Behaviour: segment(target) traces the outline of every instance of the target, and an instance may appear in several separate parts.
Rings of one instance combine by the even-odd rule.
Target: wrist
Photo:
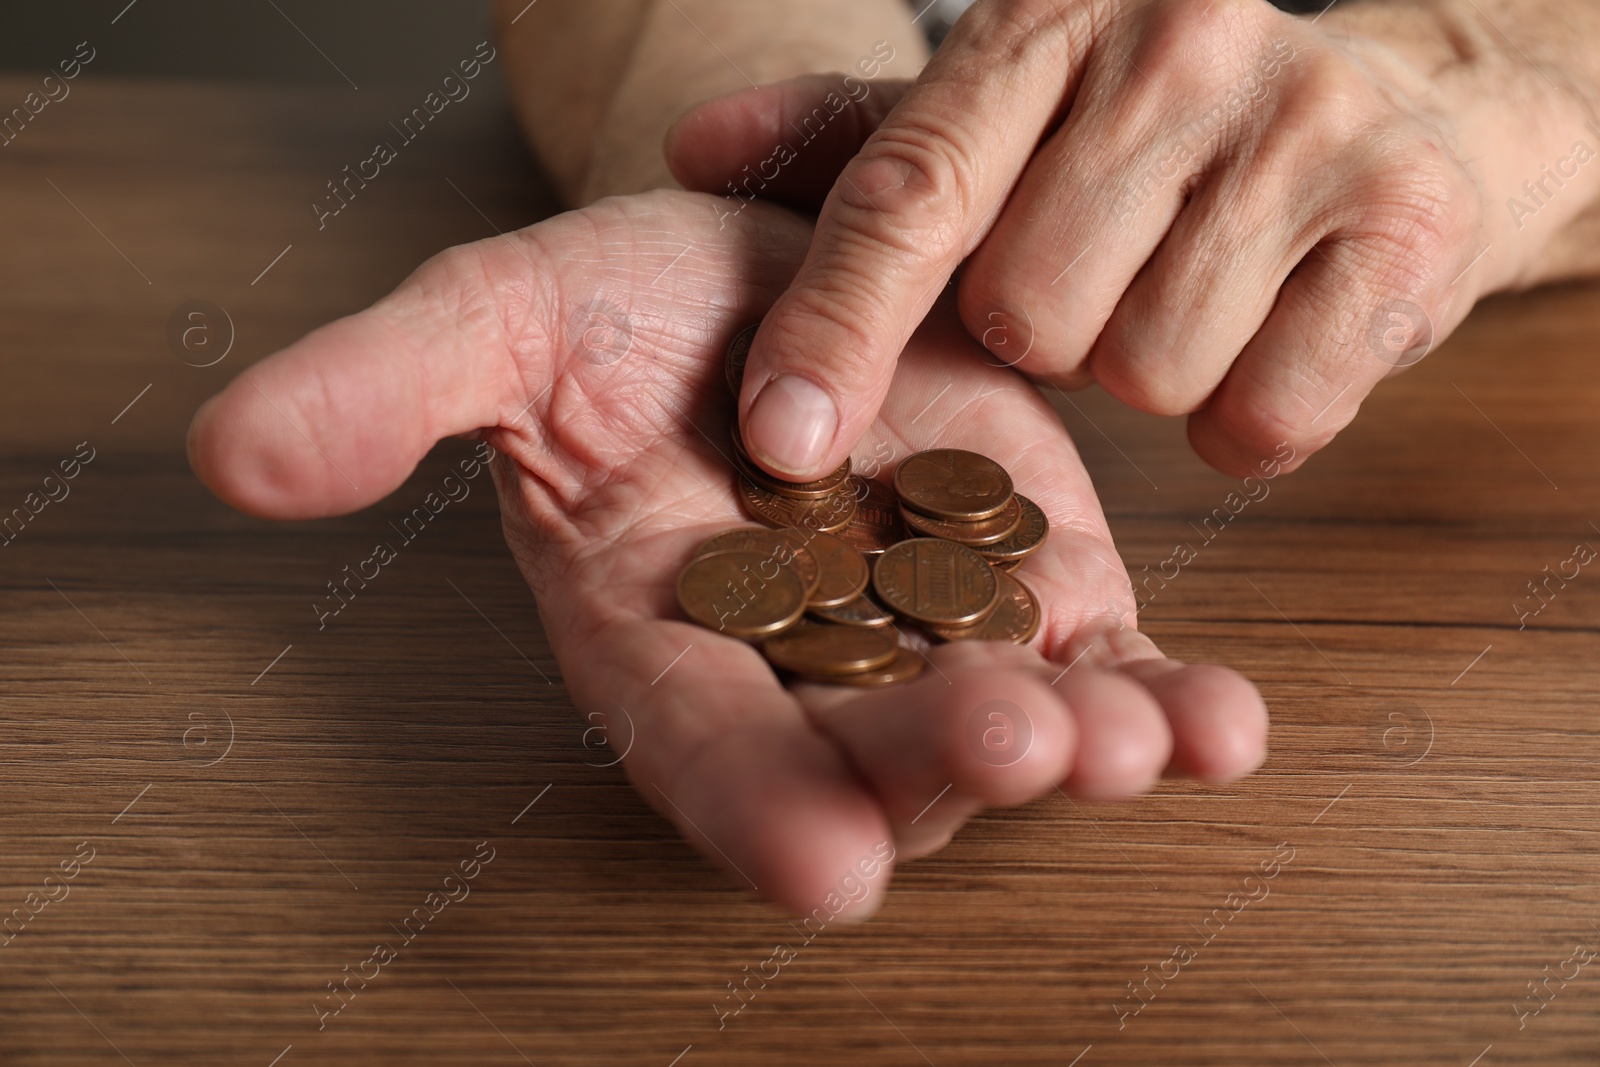
[[[1480,258],[1458,284],[1459,297],[1470,302],[1491,292],[1529,286],[1554,277],[1550,249],[1578,217],[1600,200],[1600,121],[1596,121],[1594,83],[1582,55],[1554,45],[1549,38],[1573,32],[1550,18],[1565,0],[1537,4],[1521,20],[1487,0],[1414,0],[1408,3],[1357,3],[1330,11],[1325,22],[1331,34],[1348,33],[1347,46],[1378,70],[1407,106],[1435,126],[1445,146],[1472,176],[1481,193]]]

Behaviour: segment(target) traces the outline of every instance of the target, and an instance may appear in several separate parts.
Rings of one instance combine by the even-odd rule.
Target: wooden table
[[[457,106],[320,233],[308,204],[410,101],[405,95],[84,80],[1,154],[0,513],[8,513],[86,442],[94,458],[0,550],[6,611],[0,624],[0,915],[15,914],[0,946],[0,1064],[682,1064],[1430,1064],[1593,1063],[1600,1054],[1600,975],[1584,965],[1600,940],[1595,776],[1600,578],[1583,569],[1521,630],[1513,602],[1598,532],[1596,290],[1575,288],[1492,302],[1421,366],[1383,386],[1336,445],[1240,514],[1152,602],[1145,625],[1176,656],[1230,663],[1260,682],[1275,714],[1269,763],[1232,789],[1171,783],[1136,803],[1099,807],[1054,796],[978,819],[938,856],[904,867],[878,920],[803,943],[795,928],[698,858],[635,795],[567,703],[528,595],[502,546],[486,485],[440,519],[352,609],[319,633],[311,602],[467,449],[446,444],[390,502],[343,520],[272,526],[224,509],[188,473],[183,436],[192,409],[250,361],[385,292],[431,251],[535,220],[552,206],[493,97]],[[1180,424],[1140,417],[1091,392],[1061,406],[1100,486],[1129,566],[1158,565],[1235,486],[1190,456]],[[237,339],[220,364],[187,366],[167,338],[173,310],[200,298],[225,308]],[[798,956],[723,1028],[713,1008],[782,941]],[[424,927],[402,922],[466,862],[476,877]],[[319,1030],[333,981],[378,972]],[[399,947],[382,968],[368,961],[380,940]],[[0,99],[21,98],[30,81],[7,78]]]

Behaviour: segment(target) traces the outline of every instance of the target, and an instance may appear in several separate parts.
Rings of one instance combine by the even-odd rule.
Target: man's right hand
[[[751,347],[741,407],[743,436],[754,458],[782,477],[810,478],[837,465],[873,419],[905,343],[958,268],[961,317],[994,358],[1069,389],[1094,382],[1141,411],[1188,417],[1190,439],[1200,456],[1229,475],[1246,476],[1288,443],[1300,464],[1348,423],[1375,384],[1443,339],[1485,293],[1572,271],[1569,226],[1600,199],[1599,125],[1584,122],[1600,72],[1600,9],[1590,0],[1453,0],[1339,5],[1320,17],[1292,17],[1259,0],[977,0],[913,84],[816,77],[734,92],[688,113],[669,138],[669,162],[688,189],[801,199],[823,192],[815,239],[794,283],[773,309]],[[1586,270],[1600,271],[1591,236]]]

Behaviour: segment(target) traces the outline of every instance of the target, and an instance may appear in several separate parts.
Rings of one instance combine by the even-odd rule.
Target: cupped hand
[[[493,465],[508,543],[534,594],[553,650],[577,708],[603,725],[641,796],[735,878],[798,913],[850,899],[846,913],[862,918],[877,906],[888,877],[884,856],[917,857],[938,848],[984,805],[1019,803],[1057,786],[1078,797],[1109,798],[1141,792],[1165,772],[1221,782],[1247,772],[1263,759],[1266,717],[1256,691],[1232,671],[1167,661],[1133,626],[1131,591],[1084,469],[1053,412],[1016,372],[984,364],[949,307],[939,308],[912,340],[858,453],[858,471],[886,478],[897,459],[928,446],[970,447],[998,458],[1052,520],[1050,539],[1018,572],[1042,601],[1044,624],[1032,647],[970,643],[932,649],[921,679],[893,689],[784,688],[754,647],[684,621],[674,599],[674,579],[700,539],[742,521],[726,440],[733,403],[724,383],[722,355],[733,333],[766,312],[792,279],[812,234],[797,216],[763,204],[720,226],[714,197],[658,193],[601,202],[504,237],[444,251],[371,309],[328,325],[246,371],[196,414],[190,457],[200,477],[227,502],[261,517],[301,518],[353,511],[394,491],[439,438],[483,430],[500,455]]]
[[[1513,282],[1534,248],[1587,202],[1584,193],[1563,192],[1539,218],[1508,218],[1499,201],[1552,159],[1592,189],[1595,176],[1578,175],[1582,113],[1526,68],[1471,5],[1352,5],[1317,18],[1288,16],[1260,0],[977,0],[913,85],[816,76],[731,94],[688,113],[668,137],[669,162],[686,187],[723,194],[729,213],[757,195],[821,209],[814,241],[792,287],[778,300],[750,351],[741,406],[745,442],[771,471],[807,477],[835,466],[872,423],[902,348],[960,264],[960,316],[996,359],[1068,388],[1096,381],[1127,403],[1157,414],[1188,415],[1192,445],[1213,466],[1239,476],[1289,444],[1299,463],[1336,435],[1380,378],[1422,356],[1461,320],[1481,293]]]

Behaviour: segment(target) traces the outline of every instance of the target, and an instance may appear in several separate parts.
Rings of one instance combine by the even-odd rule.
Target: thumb
[[[701,103],[680,117],[666,135],[665,156],[672,174],[686,189],[732,197],[744,202],[758,197],[810,212],[819,209],[842,169],[914,83],[900,80],[868,81],[838,74],[813,74],[725,94]]]
[[[441,253],[374,307],[324,326],[284,350],[248,368],[196,412],[188,435],[190,463],[203,483],[227,503],[262,518],[299,519],[346,513],[370,505],[397,489],[439,438],[498,424],[501,402],[520,388],[498,314],[472,314],[473,296],[462,291],[460,279],[495,276],[487,259],[510,251],[471,245]]]

